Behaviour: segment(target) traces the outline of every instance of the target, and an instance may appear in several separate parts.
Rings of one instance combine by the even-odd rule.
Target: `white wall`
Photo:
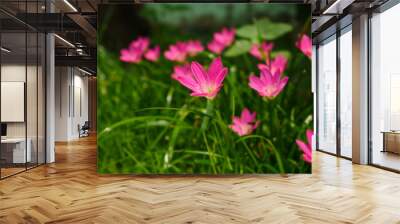
[[[70,67],[56,67],[56,75],[55,108],[55,122],[56,124],[55,141],[67,141],[79,138],[78,125],[83,125],[88,119],[88,78],[81,72],[78,69]]]

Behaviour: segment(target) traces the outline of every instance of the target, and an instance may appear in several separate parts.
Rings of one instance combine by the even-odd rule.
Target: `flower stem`
[[[211,115],[212,115],[214,107],[213,109],[214,104],[213,106],[213,100],[207,100],[206,112],[206,116],[204,116],[201,126],[201,132],[203,132],[207,129],[209,120]]]

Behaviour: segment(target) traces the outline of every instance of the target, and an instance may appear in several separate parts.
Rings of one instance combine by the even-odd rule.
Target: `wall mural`
[[[311,10],[309,5],[248,3],[244,4],[165,4],[101,5],[99,10],[98,43],[98,172],[116,174],[234,174],[277,173],[311,173],[311,161],[313,98],[311,90],[311,53],[312,49],[310,36]]]

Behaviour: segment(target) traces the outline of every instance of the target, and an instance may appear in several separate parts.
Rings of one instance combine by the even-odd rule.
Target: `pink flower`
[[[214,39],[210,42],[209,42],[207,46],[210,51],[217,54],[221,54],[221,53],[224,49],[232,44],[235,38],[235,32],[236,32],[234,28],[228,29],[229,28],[224,28],[219,32],[214,33],[213,38]]]
[[[121,49],[120,54],[120,60],[124,62],[133,63],[139,63],[142,59],[142,51],[138,49]]]
[[[258,126],[259,125],[259,121],[255,121],[256,117],[256,112],[251,113],[246,107],[242,112],[240,117],[233,116],[233,123],[229,127],[236,133],[240,136],[248,135],[252,133]]]
[[[303,160],[309,163],[313,162],[312,161],[312,141],[313,131],[311,130],[307,130],[306,133],[308,144],[307,144],[302,141],[297,139],[296,142],[296,143],[300,149],[303,153]]]
[[[304,54],[309,58],[311,59],[312,57],[312,42],[310,37],[305,34],[304,34],[300,36],[300,37],[296,43],[296,47]]]
[[[235,38],[235,32],[236,32],[234,28],[228,29],[229,28],[224,28],[219,32],[214,33],[214,40],[222,44],[226,47],[231,45],[233,42]]]
[[[142,53],[147,50],[148,46],[149,46],[150,42],[149,38],[145,37],[138,37],[137,39],[132,41],[129,46],[130,49],[134,49],[141,50],[142,52]]]
[[[258,68],[261,70],[264,69],[268,69],[270,70],[272,74],[279,73],[280,76],[284,71],[286,68],[287,63],[287,59],[282,55],[277,55],[274,60],[273,59],[270,63],[270,65],[264,64],[258,64]]]
[[[222,52],[225,48],[225,46],[221,43],[218,42],[214,40],[209,43],[208,44],[207,46],[210,51],[216,54],[221,54]]]
[[[190,56],[194,56],[203,51],[204,49],[204,48],[200,41],[196,40],[190,40],[186,42],[186,51]]]
[[[171,77],[174,79],[179,81],[179,79],[184,78],[187,76],[190,77],[192,76],[191,67],[189,64],[184,64],[186,65],[178,66],[180,65],[174,66],[174,72]]]
[[[204,97],[208,99],[213,99],[217,94],[223,85],[223,81],[227,74],[228,70],[222,63],[221,58],[215,58],[212,62],[207,71],[206,71],[202,65],[197,62],[192,62],[190,66],[190,71],[189,73],[187,67],[174,67],[174,73],[172,77],[178,81],[184,86],[192,91],[191,96]]]
[[[178,42],[174,45],[170,45],[168,50],[165,53],[164,51],[164,55],[168,60],[172,61],[183,62],[186,60],[187,54],[186,47],[186,43],[182,42]]]
[[[152,61],[154,62],[158,60],[160,55],[160,48],[161,47],[157,46],[152,49],[150,49],[146,52],[144,56],[147,60]]]
[[[253,44],[249,52],[251,55],[260,60],[267,60],[267,64],[268,62],[270,53],[274,45],[272,44],[274,43],[268,43],[264,41],[260,44]]]
[[[260,96],[266,97],[268,99],[272,99],[276,97],[283,89],[286,85],[288,81],[288,77],[284,77],[282,80],[278,71],[274,72],[276,73],[271,73],[270,69],[265,68],[260,70],[261,72],[260,77],[257,77],[253,75],[250,75],[249,80],[249,85],[250,87],[258,92]]]
[[[138,37],[138,38],[132,41],[127,49],[121,49],[120,54],[120,60],[124,62],[134,63],[138,63],[142,60],[142,56],[147,49],[150,43],[149,39],[145,37]]]

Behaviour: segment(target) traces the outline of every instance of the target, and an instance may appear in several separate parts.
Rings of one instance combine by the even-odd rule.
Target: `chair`
[[[80,127],[80,125],[78,125],[79,137],[79,138],[84,137],[90,136],[89,135],[90,125],[89,121],[85,121],[84,125]]]

